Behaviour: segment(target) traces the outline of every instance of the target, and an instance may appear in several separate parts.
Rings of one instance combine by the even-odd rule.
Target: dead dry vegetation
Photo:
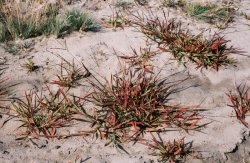
[[[10,116],[18,120],[22,124],[18,127],[17,140],[48,139],[61,139],[73,136],[90,136],[106,141],[106,145],[114,145],[122,149],[122,143],[134,142],[143,144],[154,150],[152,154],[158,157],[160,162],[172,162],[185,161],[189,156],[194,154],[191,144],[183,139],[172,141],[161,141],[156,139],[154,133],[166,132],[170,128],[176,130],[184,130],[187,134],[190,130],[199,131],[207,124],[203,121],[204,117],[199,113],[204,112],[200,105],[190,106],[172,103],[172,95],[182,90],[180,86],[184,82],[190,79],[174,80],[175,73],[169,76],[162,76],[149,60],[158,54],[147,47],[139,50],[133,50],[133,56],[129,57],[125,54],[118,57],[127,61],[128,66],[118,73],[114,74],[103,82],[97,79],[85,65],[74,61],[70,62],[62,58],[62,64],[58,65],[61,73],[56,75],[56,79],[44,84],[44,90],[39,92],[27,91],[24,98],[17,98],[11,101]],[[193,63],[197,69],[202,68],[217,72],[221,68],[231,66],[238,62],[229,55],[236,54],[244,53],[233,46],[228,45],[229,40],[217,33],[211,34],[210,38],[205,37],[202,32],[196,35],[182,28],[181,22],[168,18],[165,12],[163,17],[158,16],[149,11],[145,15],[133,14],[131,23],[152,42],[157,45],[161,52],[168,52],[181,64]],[[101,28],[92,17],[84,12],[74,9],[61,13],[65,4],[50,4],[45,1],[30,1],[29,10],[21,5],[23,3],[15,3],[7,1],[0,1],[0,41],[5,42],[14,40],[54,34],[58,37],[63,37],[73,31],[97,31]],[[219,21],[226,24],[232,21],[235,10],[229,5],[218,6],[212,4],[206,5],[200,4],[189,4],[166,0],[162,4],[168,7],[180,7],[191,16],[213,23]],[[245,126],[249,125],[245,120],[250,108],[247,83],[235,86],[235,91],[231,91],[227,94],[235,111],[237,117]],[[122,18],[119,12],[114,11],[107,23],[114,29],[120,27],[124,28],[127,20]],[[73,134],[60,134],[59,130],[80,123],[84,123],[90,128]],[[92,87],[91,93],[87,93],[82,97],[73,96],[69,93],[73,88],[84,87],[83,81]],[[0,102],[7,95],[8,79],[0,79]],[[22,66],[29,72],[37,71],[37,65],[30,59]],[[123,9],[129,9],[132,5],[125,1],[121,1],[115,5]],[[84,107],[86,102],[92,102],[93,108]],[[52,84],[58,86],[57,92],[51,89]],[[146,5],[147,1],[136,1],[140,5]],[[144,138],[145,133],[151,135],[151,139]],[[35,10],[36,6],[42,6],[39,10]]]

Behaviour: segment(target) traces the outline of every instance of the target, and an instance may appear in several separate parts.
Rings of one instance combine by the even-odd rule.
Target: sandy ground
[[[186,68],[172,60],[168,53],[161,53],[154,57],[152,61],[152,65],[157,65],[154,69],[162,69],[161,75],[166,76],[175,72],[181,72],[177,78],[182,78],[188,75],[192,75],[192,79],[184,83],[182,87],[189,87],[189,88],[175,95],[180,103],[191,105],[202,103],[201,107],[208,110],[202,114],[206,117],[205,122],[212,122],[203,129],[202,133],[193,131],[188,134],[182,131],[162,133],[161,137],[165,140],[184,137],[189,141],[193,141],[194,150],[202,152],[199,159],[193,159],[188,162],[250,162],[249,133],[249,129],[243,126],[234,116],[233,109],[227,106],[229,102],[225,94],[227,90],[233,88],[233,81],[245,81],[250,79],[250,58],[242,56],[233,56],[238,59],[237,67],[229,67],[218,72],[206,70],[196,70],[192,64],[188,64]],[[29,40],[28,41],[36,42],[32,51],[25,51],[17,55],[13,55],[6,52],[0,46],[0,56],[7,58],[8,68],[3,75],[7,77],[14,83],[19,83],[15,88],[15,96],[23,96],[25,91],[31,89],[40,90],[44,83],[52,80],[59,71],[58,64],[62,61],[53,54],[58,54],[69,61],[74,59],[78,62],[83,62],[95,76],[107,77],[119,71],[120,66],[118,58],[114,53],[114,49],[119,54],[132,55],[131,47],[139,50],[140,47],[145,47],[145,37],[133,27],[126,27],[123,29],[118,29],[115,31],[110,28],[104,28],[99,32],[94,32],[82,33],[76,32],[69,35],[62,39],[57,39],[53,36],[49,37],[41,37]],[[148,154],[149,152],[148,148],[139,144],[125,144],[124,147],[129,154],[117,148],[110,146],[104,146],[105,142],[93,139],[90,137],[85,138],[79,137],[69,138],[65,140],[44,140],[33,142],[15,141],[15,129],[19,126],[18,122],[13,120],[5,124],[0,130],[0,162],[4,163],[11,162],[75,162],[102,163],[106,162],[111,163],[130,163],[157,162],[155,158]],[[223,31],[225,38],[232,41],[229,43],[240,49],[244,50],[246,55],[250,55],[250,21],[238,16],[228,29]],[[100,1],[77,1],[74,6],[86,10],[90,13],[100,22],[112,14],[112,10],[108,6],[108,2]],[[214,27],[201,21],[198,21],[188,17],[180,11],[172,9],[170,11],[170,17],[176,17],[184,22],[185,25],[195,33],[205,28],[212,28],[212,31],[217,31]],[[38,71],[29,73],[21,66],[28,58],[32,58],[35,63],[40,67]],[[239,4],[242,11],[250,13],[250,2],[247,0],[242,0]],[[80,95],[84,95],[88,89],[88,86],[75,89],[75,94]],[[159,2],[155,1],[150,1],[149,6],[153,10],[158,11]],[[0,113],[0,126],[7,118],[4,111]],[[143,11],[143,7],[134,7],[134,11],[140,10]],[[73,132],[78,129],[73,128],[68,132]],[[246,122],[250,122],[249,117]]]

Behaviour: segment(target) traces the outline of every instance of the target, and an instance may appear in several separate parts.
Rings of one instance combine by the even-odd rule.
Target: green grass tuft
[[[193,3],[189,3],[191,4],[187,4],[186,9],[187,13],[191,16],[195,17],[199,19],[208,21],[209,22],[213,22],[217,20],[221,21],[222,20],[226,19],[229,15],[230,13],[228,9],[223,7],[221,7],[215,4],[209,4]]]
[[[133,1],[129,0],[119,0],[116,4],[115,6],[121,8],[125,10],[133,7]]]
[[[232,22],[236,11],[235,6],[234,8],[233,4],[228,4],[224,2],[225,3],[220,4],[220,5],[209,3],[204,4],[200,3],[187,3],[182,7],[185,12],[191,16],[197,18],[197,19],[205,21],[211,24],[215,24],[218,28],[223,29],[227,27],[230,22]]]
[[[73,9],[69,11],[62,16],[59,16],[59,6],[50,4],[38,11],[30,13],[21,13],[20,6],[16,6],[12,8],[8,8],[7,6],[1,6],[0,19],[0,41],[3,42],[13,40],[20,38],[22,39],[26,39],[39,36],[44,35],[56,34],[58,36],[62,36],[65,34],[72,33],[70,32],[78,30],[85,31],[98,31],[100,28],[99,24],[92,18],[87,14],[79,10]]]

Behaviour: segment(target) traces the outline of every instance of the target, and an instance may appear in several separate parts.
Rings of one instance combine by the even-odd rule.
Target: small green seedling
[[[33,72],[39,69],[39,66],[35,65],[35,63],[31,60],[33,59],[29,59],[25,62],[27,63],[25,63],[21,66],[23,67],[29,72]]]

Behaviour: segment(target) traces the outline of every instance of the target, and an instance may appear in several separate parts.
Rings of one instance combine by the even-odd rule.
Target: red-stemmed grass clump
[[[133,51],[133,56],[126,56],[124,55],[119,57],[126,60],[126,62],[130,64],[130,66],[135,68],[139,70],[144,70],[146,72],[151,72],[152,74],[152,70],[153,66],[151,62],[153,56],[154,57],[157,53],[153,51],[151,51],[151,48],[140,48],[140,52],[139,52],[134,49],[132,49]]]
[[[248,123],[245,120],[245,119],[247,115],[250,111],[250,104],[249,91],[249,87],[245,84],[247,83],[238,85],[235,82],[235,89],[234,91],[230,91],[227,93],[226,94],[229,98],[231,103],[232,104],[228,106],[231,106],[233,108],[236,114],[237,119],[245,126],[248,127]]]
[[[54,81],[49,82],[49,84],[55,84],[61,87],[69,87],[67,88],[75,87],[79,85],[80,85],[79,81],[84,78],[86,78],[90,76],[91,75],[89,71],[83,63],[82,66],[80,66],[76,65],[74,61],[71,63],[67,61],[64,58],[64,63],[63,61],[60,65],[60,73],[59,75],[55,75],[57,76],[57,80],[52,80]]]
[[[112,76],[109,84],[101,84],[100,82],[96,85],[93,81],[92,84],[96,89],[93,94],[92,101],[101,108],[97,108],[96,115],[91,117],[93,122],[92,127],[96,126],[94,130],[102,138],[107,138],[112,142],[117,143],[129,140],[136,140],[144,132],[163,131],[167,128],[175,128],[184,129],[185,131],[194,130],[200,127],[199,123],[202,118],[198,113],[198,110],[193,106],[178,106],[170,104],[170,96],[179,90],[175,87],[186,79],[174,82],[167,78],[161,79],[156,75],[142,71],[132,70],[124,70],[121,74]]]
[[[78,113],[77,109],[82,103],[82,99],[78,98],[74,98],[70,97],[67,93],[60,89],[56,92],[51,91],[49,87],[47,87],[48,93],[47,95],[39,94],[34,92],[26,93],[24,100],[20,99],[16,99],[12,104],[15,115],[14,116],[19,119],[22,124],[17,129],[24,128],[24,131],[19,132],[18,134],[20,137],[16,139],[32,139],[36,138],[45,137],[48,139],[53,138],[58,138],[61,136],[56,133],[58,128],[70,126],[73,122],[74,118],[74,115]]]
[[[146,145],[155,152],[152,153],[152,155],[159,157],[158,161],[161,162],[169,162],[174,163],[186,160],[187,158],[187,156],[191,155],[193,152],[191,148],[192,148],[192,144],[190,143],[185,143],[185,139],[183,138],[178,140],[170,141],[169,141],[165,143],[161,141],[158,141],[153,135],[153,143],[149,144]]]
[[[218,34],[216,33],[209,39],[205,38],[203,33],[196,35],[191,34],[188,30],[183,30],[180,22],[178,22],[174,19],[168,19],[165,12],[163,12],[164,18],[162,19],[157,16],[152,15],[148,17],[140,15],[135,15],[135,19],[132,24],[139,26],[141,32],[146,35],[147,38],[157,43],[159,48],[163,51],[171,52],[176,60],[182,63],[192,62],[196,64],[196,68],[210,68],[214,69],[218,71],[219,67],[223,66],[227,66],[235,63],[235,60],[229,57],[230,54],[237,54],[242,53],[231,46],[228,46],[228,40],[226,40]]]

